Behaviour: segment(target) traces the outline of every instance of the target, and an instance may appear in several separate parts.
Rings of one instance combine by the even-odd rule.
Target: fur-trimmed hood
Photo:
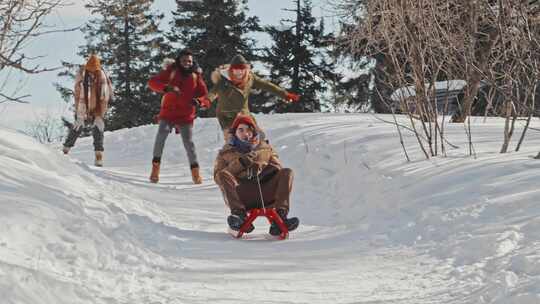
[[[229,81],[231,81],[231,78],[230,80],[228,72],[230,65],[230,64],[225,64],[216,68],[211,74],[211,80],[213,84],[217,84],[220,80],[222,77]]]
[[[225,64],[216,68],[211,74],[211,80],[213,84],[217,84],[222,78],[228,81],[228,82],[232,82],[229,75],[230,64]],[[246,82],[250,81],[251,78],[253,78],[252,71],[250,70],[248,75],[246,79]]]
[[[173,64],[174,66],[175,60],[176,59],[170,58],[165,58],[162,63],[162,68],[163,70],[167,70],[167,69],[172,67]]]

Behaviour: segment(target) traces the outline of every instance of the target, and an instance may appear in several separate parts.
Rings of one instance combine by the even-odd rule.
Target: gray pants
[[[182,138],[183,144],[187,154],[189,162],[191,166],[198,165],[197,157],[195,150],[195,146],[192,139],[192,134],[193,124],[189,124],[185,125],[180,125],[180,133]],[[159,159],[161,158],[166,140],[169,134],[173,129],[174,125],[164,120],[160,120],[159,125],[158,132],[156,135],[153,152],[154,159],[158,158]]]
[[[85,128],[91,128],[92,134],[94,140],[93,142],[95,151],[104,151],[104,145],[103,147],[104,137],[104,131],[97,124],[91,123],[84,127],[81,126],[77,127],[70,127],[68,135],[64,144],[64,146],[70,148],[74,146],[76,141],[81,134]]]

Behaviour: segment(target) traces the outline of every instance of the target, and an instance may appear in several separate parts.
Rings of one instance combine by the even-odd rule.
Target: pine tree
[[[328,91],[331,82],[335,82],[340,76],[336,73],[334,64],[330,56],[329,47],[333,41],[333,35],[325,33],[323,19],[318,24],[316,19],[312,14],[312,4],[310,0],[295,0],[296,7],[293,11],[296,15],[296,21],[282,20],[280,27],[270,26],[265,30],[273,38],[273,45],[265,50],[265,61],[270,67],[270,76],[272,81],[285,87],[290,87],[290,91],[301,94],[301,99],[299,103],[286,104],[279,102],[267,106],[265,111],[288,112],[315,112],[321,110],[321,103],[319,99]]]
[[[260,30],[258,17],[247,17],[247,0],[232,1],[228,0],[212,0],[190,1],[176,0],[177,6],[168,36],[170,42],[179,46],[191,49],[194,53],[197,61],[203,70],[206,80],[210,80],[210,74],[217,67],[228,62],[235,54],[242,54],[249,62],[257,59],[255,52],[255,40],[245,37],[248,33]]]
[[[389,64],[383,55],[379,54],[372,57],[365,56],[352,49],[350,43],[353,39],[358,24],[363,22],[366,14],[361,13],[367,4],[368,0],[339,0],[336,5],[340,8],[342,17],[340,21],[340,32],[337,38],[337,51],[342,61],[349,62],[352,71],[362,71],[365,73],[357,73],[341,83],[342,91],[342,101],[349,106],[356,110],[369,110],[378,113],[391,113],[389,101],[392,90],[387,83],[387,72]]]
[[[372,61],[352,53],[349,44],[349,38],[355,27],[342,20],[340,26],[340,31],[336,39],[334,57],[338,59],[346,70],[343,74],[344,77],[335,84],[336,96],[334,100],[334,107],[346,112],[365,112],[380,109],[379,104],[374,102],[375,98],[370,89],[370,84],[375,74]],[[380,99],[377,93],[378,100]]]
[[[147,87],[147,80],[161,69],[160,65],[162,54],[166,49],[157,24],[164,16],[151,11],[152,0],[122,0],[116,1],[96,0],[85,6],[92,14],[100,16],[89,21],[82,30],[86,39],[86,45],[81,46],[78,54],[86,59],[90,53],[96,53],[101,59],[102,68],[111,79],[114,87],[114,96],[109,105],[109,109],[106,119],[106,128],[112,130],[128,127],[132,127],[152,122],[152,118],[159,110],[159,96],[151,92]],[[69,69],[63,72],[63,75],[73,77],[73,64],[63,63]],[[70,90],[57,86],[63,97],[69,97]]]
[[[371,80],[371,76],[369,68],[367,68],[369,61],[352,61],[347,57],[343,55],[335,55],[335,58],[339,58],[344,70],[342,77],[337,78],[333,81],[327,80],[331,85],[331,101],[329,102],[329,106],[333,111],[340,112],[368,112],[373,110],[372,104],[370,102],[370,96],[371,92],[369,87]]]

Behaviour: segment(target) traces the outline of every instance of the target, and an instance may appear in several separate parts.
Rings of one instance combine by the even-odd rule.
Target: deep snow
[[[225,232],[227,211],[219,190],[211,178],[213,161],[223,141],[215,119],[197,119],[194,131],[204,184],[193,186],[180,137],[171,133],[166,146],[160,184],[148,184],[152,146],[157,126],[153,125],[105,133],[105,168],[93,167],[92,138],[81,138],[69,156],[62,155],[59,146],[43,146],[27,136],[0,128],[0,293],[3,303],[289,303],[514,303],[525,304],[540,303],[540,191],[537,184],[540,176],[540,161],[531,158],[540,150],[540,134],[531,130],[520,152],[499,154],[504,120],[473,118],[473,136],[477,157],[469,157],[463,125],[447,125],[448,140],[459,149],[447,148],[448,156],[425,160],[412,135],[406,132],[405,140],[412,162],[406,161],[394,127],[368,114],[287,114],[256,116],[284,164],[296,171],[290,214],[301,218],[301,226],[285,241],[267,240],[268,223],[257,219],[255,231],[245,240],[234,240]]]

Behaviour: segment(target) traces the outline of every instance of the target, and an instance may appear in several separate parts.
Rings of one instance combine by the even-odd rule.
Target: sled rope
[[[263,197],[260,181],[259,177],[259,173],[257,171],[256,178],[258,186],[259,194],[260,194],[260,198],[263,210],[264,209],[265,209],[264,199]]]

